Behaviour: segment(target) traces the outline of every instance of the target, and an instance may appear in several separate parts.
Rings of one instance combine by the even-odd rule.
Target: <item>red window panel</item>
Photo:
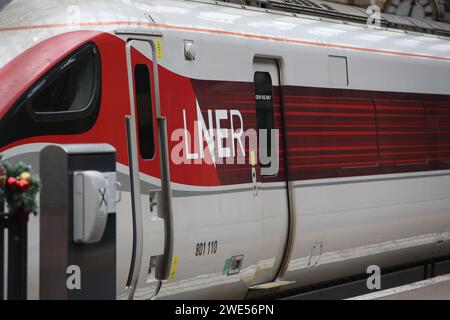
[[[295,167],[304,169],[319,170],[375,166],[377,162],[377,145],[375,116],[373,103],[369,100],[356,99],[309,97],[300,97],[295,102],[290,100],[287,109],[287,128],[290,150],[291,163]]]
[[[450,101],[434,101],[432,102],[426,102],[425,107],[428,123],[429,144],[430,152],[430,161],[446,162],[450,162]]]
[[[381,165],[400,165],[425,164],[429,159],[428,148],[427,125],[423,103],[419,101],[381,100],[375,100],[377,119],[380,160]]]

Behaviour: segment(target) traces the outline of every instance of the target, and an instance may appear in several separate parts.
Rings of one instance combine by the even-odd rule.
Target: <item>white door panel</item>
[[[244,297],[255,275],[258,253],[255,249],[259,244],[262,232],[261,219],[261,204],[258,198],[254,196],[249,186],[248,190],[218,194],[194,194],[184,197],[177,197],[173,198],[174,212],[174,254],[178,259],[178,265],[174,279],[164,282],[158,298],[166,299],[239,299]],[[243,256],[241,271],[235,274],[229,274],[224,270],[228,259],[237,256]],[[200,243],[208,243],[217,241],[217,251],[208,253],[208,246],[205,250],[205,254],[196,255],[196,246]]]
[[[258,260],[256,277],[253,283],[255,285],[275,281],[278,275],[285,252],[289,226],[289,216],[287,182],[271,183],[266,182],[273,177],[266,177],[261,175],[259,195],[262,207],[262,240],[258,245]],[[259,73],[268,73],[270,77],[272,88],[280,86],[279,72],[276,60],[262,59],[255,59],[254,64],[254,74]],[[272,90],[272,107],[276,98],[281,98],[276,96],[276,91]],[[275,110],[273,107],[273,115],[275,123]],[[280,138],[279,145],[283,143]],[[277,128],[274,122],[273,128]],[[282,174],[279,170],[278,175]],[[258,108],[258,103],[255,107]],[[262,148],[260,143],[259,148]]]

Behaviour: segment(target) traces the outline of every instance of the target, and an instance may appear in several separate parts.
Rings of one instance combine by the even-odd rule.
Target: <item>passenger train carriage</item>
[[[52,0],[41,1],[9,0],[0,12],[0,151],[9,162],[27,161],[38,174],[40,151],[49,144],[110,143],[117,151],[117,176],[122,185],[122,199],[117,208],[117,298],[154,299],[240,299],[265,293],[268,288],[283,290],[306,287],[365,273],[370,264],[386,268],[449,255],[450,216],[450,44],[446,24],[428,25],[419,30],[402,30],[390,23],[386,14],[380,27],[373,28],[360,21],[363,13],[339,16],[336,12],[356,10],[330,3],[312,2],[326,14],[307,14],[275,7],[284,1],[254,1],[247,6],[224,2],[168,0],[98,1]],[[241,136],[250,130],[278,129],[276,171],[266,174],[258,153]],[[30,221],[29,298],[39,299],[39,216]],[[172,219],[167,219],[151,207],[150,195],[161,189],[162,169],[170,173]],[[155,266],[162,257],[171,276],[161,277],[155,274]],[[168,144],[168,167],[161,166],[161,144]],[[161,136],[157,126],[160,118],[167,118],[167,139]],[[223,135],[232,137],[225,147]],[[407,20],[417,27],[421,21]],[[245,161],[237,163],[239,152]]]

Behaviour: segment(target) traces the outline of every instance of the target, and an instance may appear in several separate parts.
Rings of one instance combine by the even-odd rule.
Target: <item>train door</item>
[[[290,235],[290,223],[294,223],[290,220],[289,200],[286,169],[284,155],[283,130],[280,79],[277,61],[266,59],[254,59],[254,68],[255,102],[259,140],[259,179],[260,185],[259,190],[263,211],[262,215],[263,223],[263,240],[260,245],[259,261],[253,288],[265,288],[264,284],[280,284],[285,272],[289,258],[289,242],[294,241]],[[264,138],[264,130],[267,130],[267,134]]]
[[[165,201],[166,209],[171,199],[163,199],[154,195],[164,193],[160,191],[165,188],[167,194],[171,195],[168,187],[162,180],[170,180],[162,162],[167,161],[164,151],[166,146],[165,118],[162,118],[159,103],[158,60],[157,48],[159,44],[160,38],[132,36],[128,38],[126,48],[128,79],[131,111],[126,120],[130,179],[132,217],[133,223],[133,239],[131,259],[127,282],[128,294],[128,299],[148,299],[153,298],[157,295],[168,269],[165,255],[170,259],[167,248],[168,242],[170,221],[161,217],[160,205]],[[152,172],[151,176],[161,176],[161,180],[149,178],[144,172]]]

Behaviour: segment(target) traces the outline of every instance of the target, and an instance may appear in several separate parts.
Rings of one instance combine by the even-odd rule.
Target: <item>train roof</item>
[[[235,4],[241,6],[241,8],[250,7],[276,12],[285,12],[295,15],[299,14],[320,17],[348,22],[367,24],[373,11],[368,11],[362,8],[331,2],[316,0],[209,0],[217,4]],[[385,13],[380,13],[379,18],[380,27],[383,27],[408,31],[450,37],[450,24],[429,20],[398,16]]]
[[[239,0],[99,0],[95,1],[79,0],[11,0],[0,12],[0,53],[0,68],[23,51],[41,41],[54,35],[72,30],[87,29],[114,33],[118,28],[129,27],[155,28],[168,35],[173,32],[180,32],[179,37],[189,37],[189,33],[194,32],[211,40],[219,35],[250,40],[262,40],[295,45],[313,45],[344,50],[356,50],[360,52],[397,52],[404,57],[438,57],[433,61],[450,62],[450,45],[445,30],[450,25],[434,22],[422,22],[428,26],[434,26],[431,32],[421,32],[411,27],[401,29],[385,23],[380,29],[372,30],[363,22],[365,12],[358,8],[329,3],[318,0],[300,0],[309,5],[328,6],[321,13],[310,10],[306,12],[305,5],[286,8],[275,7],[276,3],[284,3],[288,0],[244,0],[250,5],[241,5]],[[421,20],[403,18],[382,14],[383,20],[413,21],[417,27]],[[348,18],[339,20],[336,13],[332,16],[324,13],[334,10]],[[262,7],[263,2],[272,6]],[[360,15],[357,19],[349,18]]]
[[[373,12],[368,12],[363,8],[336,3],[318,0],[181,0],[167,1],[168,5],[181,8],[186,7],[179,2],[191,2],[195,8],[195,3],[213,4],[244,10],[257,10],[274,14],[284,14],[291,15],[295,17],[316,17],[326,19],[327,21],[334,20],[337,22],[344,22],[362,24],[368,24],[370,17]],[[429,34],[446,37],[450,37],[450,24],[436,21],[407,17],[403,17],[385,13],[380,13],[379,22],[381,28],[395,29],[424,34]],[[56,1],[52,0],[0,0],[0,12],[11,3],[18,3],[19,7],[42,8],[44,9]],[[149,0],[135,0],[131,1],[115,0],[110,0],[109,3],[121,3],[125,6],[135,6],[136,9],[143,8],[147,4],[157,3],[161,1]],[[91,1],[59,1],[62,7],[66,3],[67,6],[77,6],[88,2],[94,9],[97,5]],[[36,7],[34,3],[39,5]],[[104,2],[101,0],[98,3]]]

